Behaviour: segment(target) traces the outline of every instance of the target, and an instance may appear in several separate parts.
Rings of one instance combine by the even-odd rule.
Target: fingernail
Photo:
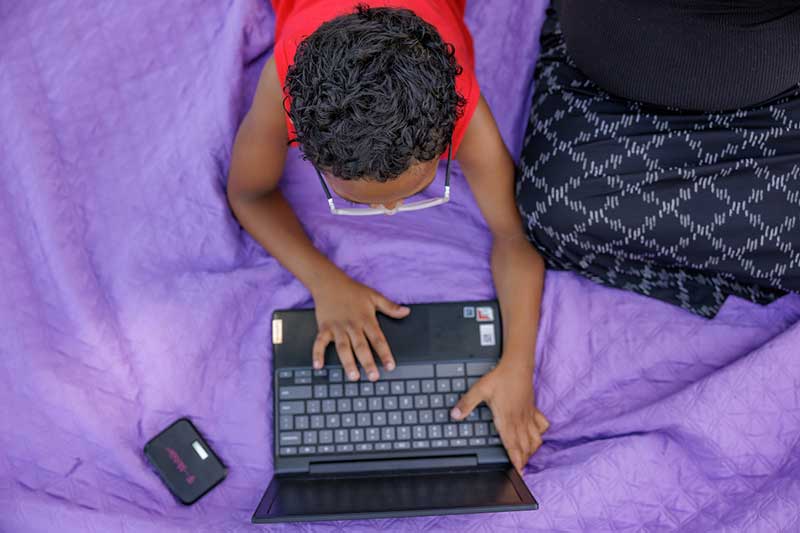
[[[377,372],[370,372],[368,376],[371,381],[374,381],[378,379],[379,377],[379,373]]]
[[[462,414],[461,410],[459,408],[455,407],[451,410],[451,416],[456,419],[461,418]]]
[[[395,364],[395,363],[391,361],[387,363],[386,368],[386,369],[390,371],[394,370],[396,365]]]
[[[359,376],[357,371],[351,371],[348,375],[348,377],[349,379],[354,381],[358,379]]]
[[[316,369],[320,369],[321,367],[322,366],[320,361],[314,361],[313,364],[313,368]]]

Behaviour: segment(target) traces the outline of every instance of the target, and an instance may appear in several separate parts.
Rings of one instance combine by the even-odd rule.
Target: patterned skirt
[[[626,100],[604,92],[579,70],[569,56],[554,11],[550,9],[541,36],[541,54],[535,69],[536,87],[517,180],[517,201],[529,238],[543,256],[549,268],[574,271],[598,283],[654,297],[706,317],[713,317],[730,294],[765,305],[789,291],[800,292],[800,85],[750,108],[714,113],[679,110]]]

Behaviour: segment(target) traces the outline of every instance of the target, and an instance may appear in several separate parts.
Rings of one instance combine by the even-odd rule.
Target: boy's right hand
[[[360,379],[357,358],[370,381],[375,381],[380,377],[370,346],[379,357],[385,369],[391,371],[396,365],[390,349],[377,320],[376,312],[380,312],[393,318],[400,319],[406,317],[410,312],[409,308],[392,302],[376,291],[343,275],[322,285],[313,293],[316,309],[316,315],[319,332],[312,349],[313,365],[314,369],[321,369],[324,364],[324,352],[329,343],[334,342],[347,379],[354,381]]]

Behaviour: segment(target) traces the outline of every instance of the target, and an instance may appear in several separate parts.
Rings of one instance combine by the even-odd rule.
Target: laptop
[[[327,347],[324,369],[312,370],[311,355],[317,327],[313,309],[275,311],[272,319],[274,422],[274,476],[251,520],[255,523],[381,518],[529,510],[538,509],[538,504],[510,462],[492,422],[492,412],[483,404],[462,422],[453,422],[448,413],[467,389],[496,364],[501,352],[501,316],[496,300],[409,305],[412,313],[401,321],[379,314],[379,322],[398,365],[391,373],[380,368],[380,380],[371,383],[363,377],[355,383],[345,379],[333,345]]]

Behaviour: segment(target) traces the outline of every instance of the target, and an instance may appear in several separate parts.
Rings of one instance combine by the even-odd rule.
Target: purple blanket
[[[240,229],[226,206],[224,188],[233,134],[251,99],[257,74],[272,49],[273,15],[265,0],[99,2],[95,0],[0,0],[0,511],[0,530],[11,532],[193,532],[250,531],[249,518],[272,474],[269,320],[273,309],[311,305],[307,291]],[[708,321],[646,298],[599,287],[568,273],[547,274],[535,383],[540,407],[553,423],[544,445],[526,468],[525,479],[542,506],[534,512],[275,527],[279,530],[612,531],[800,531],[800,296],[789,296],[766,308],[730,300],[715,320]],[[453,204],[423,212],[355,221],[330,216],[310,168],[291,153],[283,187],[317,245],[352,276],[403,302],[492,297],[488,233],[461,173],[453,175]],[[523,136],[543,5],[541,0],[471,0],[467,20],[474,33],[480,83],[510,147],[517,153]],[[187,508],[176,503],[146,464],[140,449],[149,437],[183,414],[193,418],[231,468],[228,479],[199,503]]]

